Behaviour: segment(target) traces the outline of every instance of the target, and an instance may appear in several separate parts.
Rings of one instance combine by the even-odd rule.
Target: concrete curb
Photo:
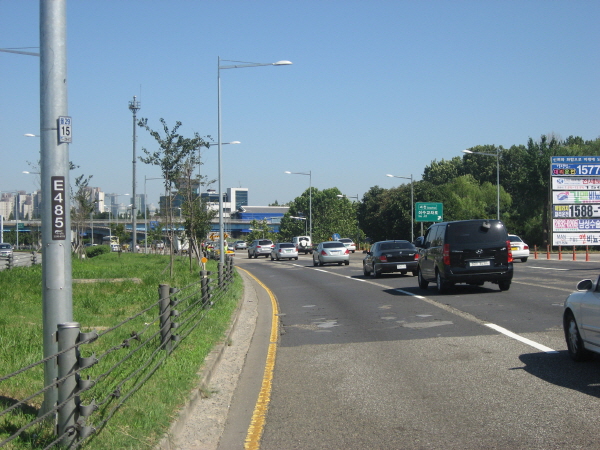
[[[185,405],[179,412],[177,417],[171,425],[168,432],[164,436],[155,448],[157,450],[177,450],[170,438],[181,433],[185,426],[186,420],[202,398],[202,392],[208,389],[212,377],[225,351],[228,346],[238,321],[242,307],[246,299],[247,293],[245,277],[241,277],[244,282],[244,288],[243,293],[233,314],[233,318],[223,340],[217,343],[213,349],[206,357],[202,365],[202,375],[200,383],[191,393]]]

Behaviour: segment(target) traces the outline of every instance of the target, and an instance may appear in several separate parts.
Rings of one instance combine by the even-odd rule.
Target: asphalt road
[[[426,291],[418,288],[416,276],[386,275],[376,279],[363,277],[360,252],[351,256],[350,266],[313,267],[310,255],[301,255],[298,261],[271,262],[268,258],[248,259],[237,253],[236,265],[249,271],[267,286],[277,298],[281,328],[270,398],[260,449],[265,450],[308,449],[599,449],[600,441],[596,434],[600,408],[600,359],[580,365],[569,361],[561,325],[562,302],[579,280],[600,275],[600,262],[533,260],[515,263],[515,274],[510,291],[500,292],[497,286],[487,283],[482,287],[458,286],[447,295],[439,295],[432,284]],[[250,377],[256,387],[256,369],[252,377],[242,376],[238,390],[248,396]]]

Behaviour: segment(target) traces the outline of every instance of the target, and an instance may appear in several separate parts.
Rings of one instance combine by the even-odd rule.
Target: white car
[[[530,254],[529,247],[526,243],[524,243],[520,237],[516,235],[509,234],[508,236],[511,243],[511,250],[513,259],[521,259],[522,262],[526,262]]]
[[[300,252],[304,252],[305,256],[308,253],[312,254],[313,253],[312,242],[310,237],[308,236],[297,236],[292,238],[292,242],[296,247],[299,253]]]
[[[343,242],[346,247],[351,253],[355,253],[356,250],[356,246],[352,239],[348,238],[342,238],[338,240],[341,242]]]
[[[295,245],[292,243],[277,243],[271,251],[270,256],[271,261],[275,260],[286,259],[292,260],[293,259],[298,260],[298,252]]]
[[[13,248],[11,244],[7,243],[0,243],[0,256],[5,256],[7,257],[13,254]]]
[[[341,241],[327,241],[325,242],[321,242],[313,252],[313,262],[314,266],[321,266],[327,263],[333,263],[349,265],[349,251]]]
[[[583,361],[588,360],[592,357],[593,353],[600,353],[600,276],[593,281],[589,279],[580,281],[577,285],[577,291],[570,294],[564,302],[563,323],[563,327],[569,355],[575,361]]]

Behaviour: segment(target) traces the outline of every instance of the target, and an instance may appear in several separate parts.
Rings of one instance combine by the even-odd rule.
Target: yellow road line
[[[271,299],[272,309],[272,319],[270,339],[261,389],[257,400],[244,444],[245,450],[258,450],[260,447],[260,442],[263,432],[272,389],[272,383],[279,332],[278,308],[275,296],[268,287],[252,274],[244,269],[237,267],[238,270],[242,270],[255,280],[261,286],[265,289]]]

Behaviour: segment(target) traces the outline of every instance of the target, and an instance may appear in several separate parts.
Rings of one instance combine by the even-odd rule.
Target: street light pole
[[[132,160],[133,168],[132,197],[133,198],[132,205],[132,252],[136,253],[137,245],[137,232],[136,193],[136,123],[136,116],[137,112],[140,108],[140,102],[136,100],[136,96],[134,96],[133,101],[129,102],[129,108],[133,114],[133,162]]]
[[[305,175],[309,176],[309,235],[311,242],[311,246],[312,244],[312,171],[306,172],[297,172],[285,171],[286,174],[294,174]]]
[[[387,177],[399,178],[404,179],[408,179],[410,180],[411,188],[411,242],[414,242],[414,191],[413,176],[411,173],[410,177],[397,176],[389,174],[386,174]]]
[[[474,152],[470,150],[462,150],[463,153],[479,155],[483,155],[492,156],[496,157],[497,161],[497,219],[500,220],[500,193],[499,170],[499,155],[500,150],[498,147],[496,150],[496,154],[491,153],[479,152]]]
[[[340,198],[349,198],[356,199],[357,202],[359,202],[359,198],[358,194],[355,196],[349,196],[342,194],[338,194],[337,197]],[[360,234],[358,224],[358,216],[356,217],[357,225],[357,236],[356,245],[360,247],[359,238],[360,238]]]
[[[273,63],[257,63],[237,61],[227,60],[221,60],[220,55],[218,58],[218,183],[219,205],[219,251],[220,263],[223,268],[225,261],[224,245],[223,205],[222,180],[222,152],[221,129],[221,79],[220,74],[221,70],[226,69],[245,68],[249,67],[270,66],[291,65],[291,61],[280,61]],[[221,65],[221,61],[231,62],[240,64],[226,65]]]

